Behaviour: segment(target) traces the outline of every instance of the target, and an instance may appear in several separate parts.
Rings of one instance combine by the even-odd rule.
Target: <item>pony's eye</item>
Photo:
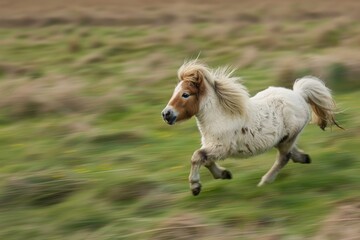
[[[182,96],[183,98],[187,98],[191,95],[187,93],[183,93]]]

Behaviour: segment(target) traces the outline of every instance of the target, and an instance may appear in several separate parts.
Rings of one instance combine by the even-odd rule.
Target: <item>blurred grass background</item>
[[[101,0],[61,1],[32,0],[28,1],[0,0],[0,239],[241,239],[355,239],[359,236],[360,104],[360,4],[356,1],[260,1],[188,1],[176,2],[160,0],[152,1],[136,0],[130,1]],[[299,140],[299,146],[312,156],[313,163],[309,165],[289,164],[279,175],[275,183],[258,189],[255,185],[275,160],[275,150],[249,160],[229,159],[222,164],[233,172],[234,179],[230,181],[213,180],[207,170],[202,170],[203,192],[196,198],[189,193],[187,179],[191,154],[199,147],[200,138],[194,119],[174,127],[167,126],[160,117],[160,112],[169,100],[176,82],[176,71],[185,59],[196,57],[200,51],[202,59],[212,67],[228,64],[239,68],[236,74],[241,76],[252,95],[272,85],[291,87],[296,78],[310,73],[322,78],[332,90],[341,111],[337,120],[346,130],[333,129],[323,132],[317,127],[309,124]]]

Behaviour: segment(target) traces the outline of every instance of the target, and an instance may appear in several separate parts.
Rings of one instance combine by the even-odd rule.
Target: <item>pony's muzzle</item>
[[[162,112],[162,116],[164,121],[170,125],[173,125],[175,122],[177,118],[177,114],[172,108],[168,107],[166,107]]]

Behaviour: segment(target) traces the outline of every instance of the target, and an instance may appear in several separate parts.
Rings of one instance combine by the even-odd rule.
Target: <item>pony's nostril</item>
[[[163,112],[162,110],[162,115],[164,119],[166,119],[170,117],[171,115],[171,110],[167,109],[166,108]]]
[[[161,114],[162,114],[163,120],[169,124],[172,125],[175,123],[177,116],[176,117],[176,112],[175,112],[170,108],[166,108],[168,109],[164,109]]]

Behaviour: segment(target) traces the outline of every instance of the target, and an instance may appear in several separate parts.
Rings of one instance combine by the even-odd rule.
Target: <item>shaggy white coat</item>
[[[202,136],[202,148],[211,149],[212,154],[217,152],[217,158],[222,159],[228,156],[232,156],[247,157],[265,152],[275,146],[286,136],[291,137],[292,134],[295,138],[309,121],[311,117],[311,112],[310,107],[302,95],[308,90],[296,87],[294,91],[280,87],[270,87],[250,98],[247,92],[243,92],[244,101],[245,114],[231,114],[222,107],[217,97],[214,89],[208,86],[208,92],[200,104],[200,111],[196,116],[198,127]],[[213,79],[209,73],[206,85],[213,81],[233,81],[234,87],[240,84],[224,75],[222,78]],[[321,82],[313,77],[304,77],[297,82],[310,82],[316,85]]]

